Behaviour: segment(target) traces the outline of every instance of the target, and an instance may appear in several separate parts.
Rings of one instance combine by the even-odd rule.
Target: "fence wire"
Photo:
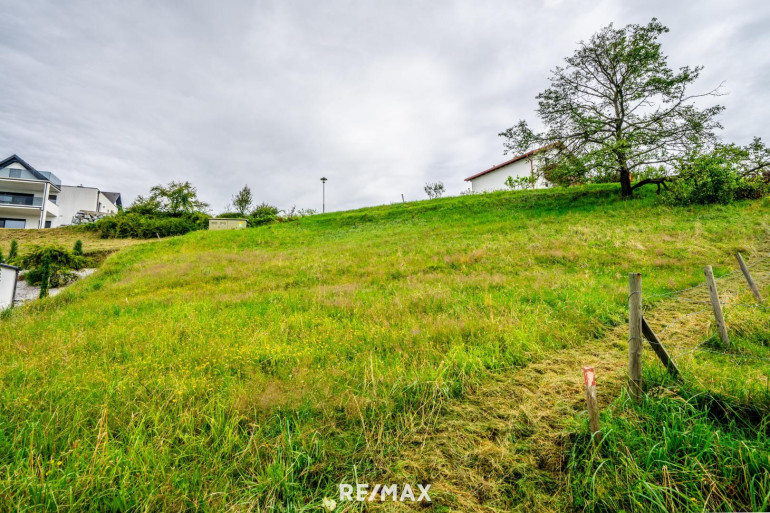
[[[671,321],[664,324],[661,330],[657,335],[661,344],[675,363],[688,356],[702,351],[712,354],[720,354],[732,358],[755,361],[770,361],[770,358],[753,355],[719,351],[709,348],[708,344],[716,338],[716,332],[691,348],[682,350],[675,350],[663,343],[662,338],[670,329],[696,316],[712,311],[712,307],[710,306],[678,317]],[[711,300],[701,300],[682,297],[678,297],[687,292],[707,286],[705,282],[697,285],[663,293],[654,294],[647,296],[642,296],[646,299],[651,299],[665,297],[675,297],[677,301],[698,305],[711,305]],[[726,307],[749,308],[764,311],[770,310],[770,305],[741,303],[729,301],[720,302],[720,305]],[[763,281],[770,276],[770,270],[752,274],[755,283]],[[749,270],[754,269],[761,264],[770,260],[770,254],[746,266]],[[740,268],[714,279],[722,280],[742,272]],[[700,384],[706,389],[702,382],[695,376],[691,376]],[[745,286],[740,286],[740,291],[745,292]]]

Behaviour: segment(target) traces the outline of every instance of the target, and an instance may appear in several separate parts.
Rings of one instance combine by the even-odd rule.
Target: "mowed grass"
[[[83,240],[84,250],[87,254],[92,253],[109,253],[138,243],[153,242],[136,239],[102,239],[97,234],[73,227],[56,228],[39,230],[35,229],[0,229],[0,251],[7,257],[12,240],[17,240],[19,247],[19,252],[23,254],[32,245],[58,245],[71,250],[77,240]]]
[[[491,375],[544,357],[556,349],[587,344],[625,320],[628,272],[644,272],[645,293],[663,292],[702,282],[702,265],[712,263],[718,273],[731,269],[734,250],[756,256],[770,234],[770,208],[767,202],[745,202],[723,207],[668,208],[659,206],[653,194],[622,202],[615,187],[601,186],[566,190],[510,192],[443,199],[314,216],[295,222],[240,231],[201,232],[125,249],[107,259],[99,272],[55,297],[11,312],[0,321],[0,509],[185,510],[317,510],[323,496],[336,496],[337,483],[376,482],[398,455],[408,434],[433,422],[447,399],[456,398]]]

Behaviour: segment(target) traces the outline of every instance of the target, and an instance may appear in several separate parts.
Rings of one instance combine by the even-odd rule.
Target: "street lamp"
[[[322,213],[325,213],[325,184],[327,180],[326,176],[320,179],[322,183]]]

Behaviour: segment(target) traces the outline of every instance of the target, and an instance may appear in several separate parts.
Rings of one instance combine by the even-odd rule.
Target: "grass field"
[[[126,248],[108,258],[98,273],[50,299],[11,311],[0,322],[0,510],[79,509],[123,511],[318,510],[324,496],[335,497],[338,482],[380,482],[410,465],[421,482],[431,482],[431,475],[420,475],[420,451],[413,434],[430,430],[457,405],[491,381],[563,350],[579,350],[608,337],[625,322],[628,272],[643,272],[645,295],[701,284],[703,264],[713,264],[718,277],[732,270],[735,249],[752,261],[768,250],[770,205],[766,200],[725,206],[681,208],[660,207],[654,194],[622,202],[613,186],[584,188],[500,193],[450,198],[313,216],[293,222],[240,231],[201,232]],[[649,486],[663,486],[664,472],[654,465],[629,477],[599,474],[599,486],[581,464],[587,442],[579,421],[574,427],[570,483],[553,490],[555,509],[609,510],[635,503],[612,499],[630,494],[641,502]],[[767,409],[748,427],[701,415],[698,402],[693,418],[719,423],[747,464],[728,467],[749,476],[757,494],[768,494]],[[508,486],[475,498],[479,512],[520,508],[526,470],[499,476]],[[757,308],[745,315],[739,348],[769,357],[766,312]],[[646,410],[620,402],[607,415],[620,424],[645,422],[645,416],[675,415],[681,400],[668,407],[649,402]],[[433,508],[450,511],[458,499],[436,482]],[[747,396],[737,385],[723,393],[735,404],[762,397],[754,384]],[[624,464],[609,453],[594,455],[605,469]],[[646,454],[637,441],[622,457],[635,462]],[[698,495],[685,499],[701,510],[710,498]],[[763,367],[746,363],[746,376],[762,375]],[[607,437],[618,448],[630,440]],[[502,467],[491,461],[488,479]],[[684,454],[686,461],[699,461],[697,455]]]
[[[46,245],[53,244],[58,245],[71,250],[77,240],[82,240],[84,245],[84,252],[89,253],[112,252],[135,244],[149,242],[144,240],[132,239],[103,239],[93,232],[88,232],[72,227],[57,228],[41,230],[33,229],[0,229],[0,249],[6,257],[10,249],[11,241],[15,239],[19,245],[19,250],[22,254],[28,246],[35,245]]]

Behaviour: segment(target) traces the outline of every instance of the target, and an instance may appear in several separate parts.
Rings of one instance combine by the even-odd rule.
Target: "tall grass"
[[[624,394],[623,398],[602,417],[602,440],[595,450],[584,431],[575,439],[569,456],[570,490],[574,505],[587,511],[665,512],[670,511],[767,511],[770,505],[770,416],[754,427],[736,418],[721,422],[713,418],[708,408],[695,395],[685,400],[668,396],[647,396],[640,405],[635,404]]]
[[[676,359],[683,374],[680,379],[673,380],[650,354],[646,360],[644,378],[647,394],[641,404],[636,404],[624,394],[607,408],[601,415],[602,439],[596,449],[584,424],[575,430],[568,457],[569,480],[572,505],[586,511],[770,511],[770,327],[770,310],[755,302],[745,286],[743,294],[732,296],[724,310],[732,341],[729,347],[724,346],[711,328],[709,333],[691,332],[693,350]],[[770,273],[758,272],[763,293],[770,292]]]
[[[159,242],[131,246],[108,258],[98,273],[51,298],[6,314],[0,324],[0,509],[187,510],[262,509],[300,510],[314,507],[341,482],[375,482],[410,432],[433,423],[448,399],[457,398],[491,375],[541,358],[556,349],[584,344],[624,319],[626,273],[655,271],[657,292],[698,283],[703,261],[725,269],[736,248],[749,255],[767,237],[770,212],[760,202],[718,207],[667,208],[659,206],[653,195],[622,202],[611,186],[505,193],[444,199],[314,216],[296,222],[239,231],[197,232]]]

